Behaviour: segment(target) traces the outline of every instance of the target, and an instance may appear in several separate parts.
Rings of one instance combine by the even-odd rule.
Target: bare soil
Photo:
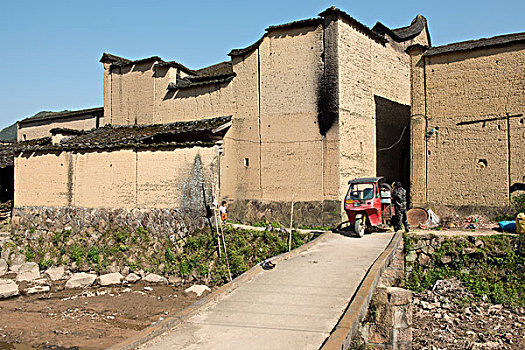
[[[199,297],[194,293],[185,293],[184,290],[191,285],[176,286],[150,286],[145,288],[144,284],[139,283],[128,287],[121,286],[108,288],[101,287],[82,290],[61,290],[38,295],[22,296],[0,301],[0,350],[12,349],[103,349],[120,342],[153,324],[180,311],[205,295]]]
[[[525,307],[512,307],[481,302],[475,302],[471,293],[456,279],[438,281],[433,289],[415,295],[414,304],[413,327],[413,349],[428,350],[465,350],[494,350],[507,349],[520,350],[525,349]]]

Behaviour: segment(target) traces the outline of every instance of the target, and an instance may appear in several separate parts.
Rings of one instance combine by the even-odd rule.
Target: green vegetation
[[[15,141],[17,137],[17,127],[16,122],[4,128],[0,131],[0,140],[3,141]]]
[[[56,232],[39,232],[38,239],[29,240],[20,234],[13,237],[15,246],[24,247],[26,260],[38,262],[41,268],[47,268],[54,265],[75,263],[77,270],[86,270],[105,271],[109,265],[129,266],[130,271],[142,270],[164,274],[179,274],[184,278],[192,278],[212,283],[220,284],[229,280],[223,245],[221,239],[221,253],[219,257],[217,246],[218,242],[216,232],[210,233],[209,228],[184,237],[152,234],[142,227],[136,230],[120,229],[108,230],[102,233],[87,229],[77,234],[67,230]],[[224,234],[232,277],[238,276],[259,262],[287,251],[289,234],[280,230],[266,231],[245,230],[227,227]],[[301,245],[312,239],[314,235],[292,232],[292,249]]]
[[[513,196],[512,204],[510,209],[511,213],[506,213],[499,215],[498,216],[494,218],[494,221],[504,221],[511,220],[509,221],[515,220],[516,217],[518,213],[525,213],[525,194],[521,194],[514,197]]]
[[[502,235],[481,237],[470,237],[466,238],[458,237],[446,238],[430,255],[430,262],[424,265],[415,261],[411,272],[407,275],[406,282],[407,288],[419,292],[431,288],[437,280],[456,277],[464,283],[476,298],[480,299],[485,298],[494,303],[515,306],[525,306],[525,238],[522,234],[518,236]],[[416,235],[406,235],[405,240],[405,251],[417,251],[416,247],[421,247],[420,240]]]

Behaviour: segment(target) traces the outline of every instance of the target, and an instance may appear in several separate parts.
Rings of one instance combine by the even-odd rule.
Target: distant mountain
[[[11,125],[6,127],[0,131],[0,141],[16,141],[17,137],[17,130],[16,121],[15,123]]]
[[[15,123],[7,127],[6,127],[0,131],[0,141],[16,141],[17,137],[17,132],[16,121]],[[47,111],[41,111],[30,117],[30,118],[34,117],[38,117],[55,114],[58,113],[66,112],[69,110],[65,110],[57,112]]]

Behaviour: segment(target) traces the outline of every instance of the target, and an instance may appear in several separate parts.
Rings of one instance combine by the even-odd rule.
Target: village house
[[[40,113],[32,117],[29,117],[17,122],[17,141],[24,141],[47,137],[49,137],[51,129],[56,128],[67,128],[75,130],[90,130],[96,128],[104,124],[104,109],[102,107],[71,111]]]
[[[165,61],[158,57],[132,60],[105,53],[100,60],[104,67],[104,105],[103,124],[90,132],[79,132],[67,127],[50,130],[53,136],[48,144],[26,148],[18,153],[15,160],[15,221],[22,226],[32,225],[36,216],[42,223],[49,214],[55,219],[57,211],[72,210],[79,212],[118,212],[129,225],[139,219],[129,213],[188,208],[194,217],[203,215],[202,184],[206,195],[230,201],[230,218],[250,222],[265,220],[289,221],[291,203],[295,202],[295,219],[297,223],[311,225],[332,224],[342,221],[342,200],[350,178],[382,174],[390,181],[409,179],[410,55],[404,51],[414,45],[431,46],[425,18],[418,15],[407,28],[390,29],[381,23],[370,29],[341,10],[331,7],[314,18],[269,27],[258,41],[246,48],[231,50],[228,61],[198,70],[192,70],[174,61]],[[195,125],[197,132],[186,125]]]
[[[491,209],[509,205],[512,195],[510,188],[513,183],[525,183],[525,126],[524,122],[525,94],[525,32],[434,47],[415,45],[409,48],[412,62],[411,97],[411,175],[410,187],[412,204],[416,206],[434,205],[463,206]]]

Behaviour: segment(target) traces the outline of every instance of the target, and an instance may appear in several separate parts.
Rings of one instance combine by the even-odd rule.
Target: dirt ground
[[[456,279],[438,281],[433,289],[415,295],[414,302],[413,329],[413,349],[428,350],[465,350],[494,350],[507,349],[520,350],[525,349],[525,307],[512,307],[472,301],[472,294]]]
[[[184,290],[191,285],[178,286],[146,286],[139,283],[129,287],[95,288],[84,290],[65,290],[30,296],[22,296],[0,301],[0,350],[9,349],[103,349],[120,342],[148,326],[180,311],[205,295],[199,297],[194,293],[185,293]]]

